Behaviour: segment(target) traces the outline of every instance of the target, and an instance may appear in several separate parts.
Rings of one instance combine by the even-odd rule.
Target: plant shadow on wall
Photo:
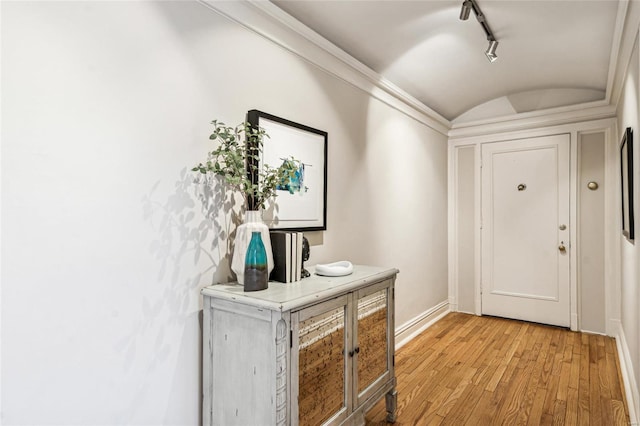
[[[235,201],[232,192],[227,191],[220,179],[213,176],[194,177],[186,168],[180,171],[180,177],[174,186],[174,191],[164,203],[153,199],[153,194],[159,183],[143,198],[143,208],[145,217],[157,231],[159,238],[151,243],[150,252],[161,264],[158,279],[163,280],[168,273],[171,277],[172,288],[187,294],[173,294],[186,304],[192,290],[196,289],[205,277],[211,274],[211,279],[207,281],[207,285],[231,280],[230,263],[232,245],[235,229],[240,222],[240,216],[234,209]],[[190,271],[182,271],[185,267],[189,267]],[[186,272],[188,277],[180,279]],[[200,208],[200,216],[195,210]]]
[[[193,379],[201,381],[201,359],[195,372],[192,366],[194,353],[201,354],[202,350],[195,350],[195,345],[201,345],[201,333],[193,333],[202,328],[202,311],[200,307],[200,288],[210,284],[233,281],[234,277],[231,269],[232,257],[238,227],[242,224],[243,209],[263,207],[266,200],[273,197],[277,184],[289,184],[289,178],[300,164],[292,159],[277,169],[255,169],[256,176],[253,181],[247,174],[247,159],[257,160],[262,145],[254,145],[248,152],[238,138],[238,128],[231,128],[214,121],[214,132],[210,137],[219,147],[208,154],[207,161],[193,169],[182,168],[172,188],[166,188],[162,181],[157,181],[141,199],[143,217],[153,230],[154,239],[149,243],[149,252],[158,264],[157,277],[149,277],[155,291],[146,291],[142,301],[141,316],[129,328],[129,332],[114,345],[114,350],[124,359],[122,369],[126,374],[144,378],[127,387],[126,406],[114,411],[117,422],[126,423],[134,419],[139,407],[144,406],[161,370],[163,376],[173,375],[172,385],[167,387],[167,393],[187,391],[200,394],[201,382],[197,388],[192,388]],[[253,137],[262,137],[264,132],[257,129],[249,130],[243,122],[241,131],[250,131]],[[180,411],[169,403],[165,412]],[[223,144],[224,140],[233,141],[232,148]],[[217,153],[224,158],[230,161],[216,161]],[[178,403],[182,399],[169,397],[168,401]]]
[[[141,198],[143,216],[153,229],[156,237],[149,245],[149,252],[159,264],[154,282],[158,283],[157,291],[146,291],[142,301],[141,316],[130,328],[129,332],[116,343],[114,350],[124,357],[122,369],[126,373],[152,378],[158,370],[166,370],[163,374],[174,375],[172,388],[183,391],[190,385],[189,377],[202,374],[200,367],[194,372],[179,371],[182,365],[189,365],[194,352],[193,327],[201,327],[200,288],[204,285],[232,280],[230,265],[232,242],[240,217],[234,193],[228,190],[220,178],[213,176],[195,177],[184,167],[169,192],[161,194],[161,181],[156,182],[147,194]],[[128,388],[129,397],[127,405],[115,414],[118,421],[127,422],[134,418],[139,407],[144,405],[155,380],[135,381],[135,388]],[[191,390],[196,396],[200,391],[199,387]]]

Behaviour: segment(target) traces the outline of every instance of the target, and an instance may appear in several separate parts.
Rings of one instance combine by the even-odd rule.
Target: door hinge
[[[293,330],[290,330],[290,348],[292,348],[293,336]]]

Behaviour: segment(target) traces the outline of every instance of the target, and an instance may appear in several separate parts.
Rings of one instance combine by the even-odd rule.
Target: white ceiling
[[[497,50],[498,60],[490,64],[484,53],[488,46],[484,32],[472,13],[468,21],[459,20],[462,0],[384,1],[358,0],[354,1],[288,0],[273,0],[274,4],[339,47],[449,120],[459,122],[607,99],[612,51],[617,52],[616,25],[619,3],[615,0],[563,0],[547,1],[525,0],[476,0],[499,43]]]

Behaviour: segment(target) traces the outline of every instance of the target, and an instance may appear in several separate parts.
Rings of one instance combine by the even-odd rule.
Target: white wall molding
[[[570,206],[569,221],[570,240],[571,242],[569,253],[570,259],[569,263],[570,267],[569,271],[570,277],[570,329],[577,332],[579,325],[578,302],[581,289],[578,280],[579,267],[578,260],[578,236],[577,232],[578,228],[578,187],[579,183],[578,176],[579,172],[578,155],[578,131],[575,130],[570,133],[570,169],[569,173],[570,183],[569,208]]]
[[[396,344],[396,350],[400,348],[441,319],[450,312],[448,301],[445,300],[405,323],[396,328],[395,332]]]
[[[627,46],[629,37],[628,1],[624,0],[619,4],[612,44],[605,100],[516,114],[471,122],[451,122],[432,109],[397,86],[270,2],[261,1],[223,2],[212,0],[199,0],[202,4],[249,30],[271,41],[322,70],[364,91],[373,97],[433,129],[454,139],[510,131],[524,130],[614,117],[631,49]]]
[[[589,103],[540,111],[512,115],[468,123],[454,123],[449,133],[450,140],[487,135],[503,132],[509,132],[522,131],[544,127],[556,126],[580,122],[591,121],[610,118],[615,116],[616,112],[615,106],[610,105],[603,101]]]
[[[630,29],[637,18],[628,19],[629,9],[627,0],[620,1],[614,30],[605,100],[516,114],[471,122],[451,122],[432,109],[397,86],[270,2],[261,1],[223,2],[212,0],[200,0],[201,3],[249,30],[273,42],[326,72],[364,91],[373,97],[452,139],[494,133],[500,131],[514,131],[614,117],[631,50],[628,46]]]
[[[448,260],[448,295],[450,311],[458,312],[458,276],[457,272],[458,260],[458,251],[457,247],[458,233],[457,225],[458,221],[456,196],[456,192],[458,187],[457,170],[457,160],[456,149],[449,143],[447,156],[448,162],[448,183],[447,187],[448,207]]]
[[[422,123],[446,136],[450,128],[450,122],[439,114],[335,45],[270,2],[262,1],[231,1],[199,0],[202,4],[247,29],[273,42],[293,54],[312,64],[327,73],[364,91],[376,99]]]
[[[637,415],[640,411],[640,396],[635,378],[631,356],[626,340],[623,328],[621,322],[617,321],[616,343],[620,367],[624,385],[631,425],[638,425],[639,423]]]
[[[616,22],[612,39],[612,46],[609,64],[606,92],[606,102],[609,104],[616,104],[619,98],[620,92],[622,85],[614,91],[616,81],[622,81],[616,78],[619,76],[618,63],[621,57],[620,54],[624,39],[623,38],[625,34],[625,23],[628,11],[628,0],[620,0],[618,3],[618,9],[616,18]]]
[[[615,117],[611,116],[603,119],[557,124],[541,127],[536,127],[529,129],[524,129],[497,131],[495,133],[474,135],[450,139],[450,144],[457,146],[506,141],[532,137],[554,135],[552,134],[569,133],[578,131],[582,133],[592,131],[602,131],[615,126]]]
[[[631,58],[633,54],[635,42],[640,24],[640,12],[637,7],[629,7],[634,5],[627,0],[621,0],[619,8],[618,19],[620,19],[620,14],[624,9],[624,15],[622,22],[619,38],[618,49],[616,58],[612,58],[615,62],[615,70],[613,73],[613,79],[611,89],[610,104],[617,107],[620,100]],[[614,33],[614,37],[619,36]]]

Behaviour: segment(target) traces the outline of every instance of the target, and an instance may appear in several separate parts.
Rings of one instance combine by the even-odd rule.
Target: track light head
[[[472,10],[486,35],[487,39],[489,42],[489,46],[485,53],[489,61],[492,63],[497,60],[496,50],[498,45],[498,42],[493,34],[485,16],[482,12],[476,0],[463,0],[459,18],[464,21],[468,19]]]
[[[470,0],[465,0],[462,5],[462,7],[460,13],[460,20],[464,20],[462,21],[468,20],[472,6],[472,4]]]
[[[489,42],[489,46],[485,53],[485,54],[490,62],[492,63],[497,60],[496,50],[498,45],[498,41],[494,40],[490,40]]]

